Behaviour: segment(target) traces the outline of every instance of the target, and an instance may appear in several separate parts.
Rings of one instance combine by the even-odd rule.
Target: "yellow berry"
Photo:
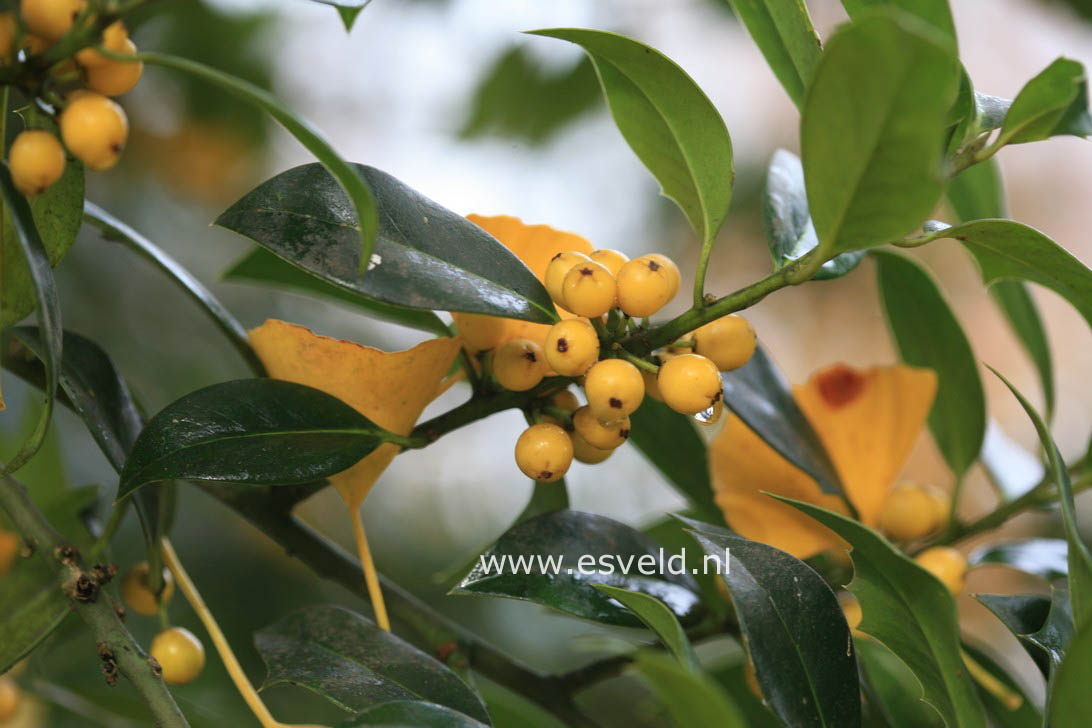
[[[179,627],[172,627],[162,631],[153,639],[149,653],[160,665],[164,682],[170,685],[182,685],[193,681],[201,672],[205,663],[205,655],[203,646],[199,639],[186,629]]]
[[[129,91],[136,86],[142,76],[143,62],[133,62],[109,60],[105,63],[91,66],[86,69],[86,81],[89,89],[108,96],[119,96]],[[124,42],[124,49],[120,52],[126,55],[135,55],[137,51],[135,44],[127,38]]]
[[[5,723],[14,718],[19,709],[22,699],[22,694],[20,689],[10,675],[0,675],[0,723]]]
[[[571,412],[580,407],[579,400],[572,391],[565,389],[553,395],[550,399],[550,404],[555,407]]]
[[[915,484],[901,484],[890,491],[881,510],[878,523],[880,530],[893,540],[905,542],[919,540],[937,531],[947,519],[947,510],[940,505],[939,497],[929,489]]]
[[[691,415],[713,407],[722,396],[722,384],[719,371],[714,363],[705,357],[694,354],[685,354],[670,359],[661,365],[657,380],[663,400],[669,407],[681,413]]]
[[[577,432],[573,432],[571,435],[574,457],[577,461],[587,464],[595,464],[600,463],[609,458],[614,451],[613,449],[603,449],[595,447],[590,444]]]
[[[937,525],[935,530],[939,531],[947,527],[949,522],[951,507],[951,497],[949,493],[935,486],[921,486],[931,500],[934,510]]]
[[[935,546],[924,551],[914,558],[917,564],[931,573],[944,584],[953,595],[957,594],[963,589],[965,577],[968,565],[966,558],[956,549],[946,546]]]
[[[838,602],[845,616],[847,623],[851,630],[855,630],[860,624],[863,618],[863,614],[861,606],[855,595],[847,591],[840,591],[837,595]]]
[[[160,602],[165,605],[169,603],[174,592],[173,578],[169,570],[163,569],[163,587],[158,599],[148,586],[148,578],[151,566],[146,562],[140,562],[127,571],[123,578],[121,585],[121,595],[128,608],[135,613],[146,616],[158,614]]]
[[[563,281],[562,292],[565,308],[578,316],[592,318],[601,316],[609,311],[615,304],[617,288],[614,278],[606,267],[592,261],[572,266]]]
[[[547,364],[557,373],[564,376],[581,376],[598,360],[600,351],[598,335],[590,323],[584,319],[569,319],[553,325],[547,334],[544,344],[544,351]]]
[[[103,31],[101,47],[113,53],[133,53],[127,47],[126,43],[129,39],[127,30],[123,22],[119,20],[113,23]],[[75,56],[77,62],[85,68],[104,65],[112,61],[99,53],[96,47],[87,47],[77,52]]]
[[[662,256],[645,255],[634,259],[623,265],[617,276],[617,290],[618,304],[622,311],[633,317],[645,317],[650,316],[658,311],[673,298],[678,289],[678,272],[673,263],[669,269],[658,258],[667,259]]]
[[[508,319],[480,314],[459,313],[458,318],[458,333],[465,345],[472,353],[476,353],[493,348],[506,329]]]
[[[578,263],[585,263],[591,261],[590,257],[582,253],[576,252],[562,252],[557,254],[552,258],[547,266],[544,278],[544,285],[554,302],[567,309],[563,296],[563,284],[566,274]]]
[[[606,425],[602,424],[595,416],[587,405],[576,410],[573,415],[573,425],[576,433],[580,435],[588,444],[596,448],[607,450],[612,450],[623,444],[629,436],[630,430],[630,419],[626,417]]]
[[[16,29],[16,24],[14,14],[10,12],[4,12],[0,14],[0,60],[10,61],[14,47],[14,41]]]
[[[607,423],[616,422],[630,415],[639,407],[644,396],[644,381],[639,371],[633,364],[621,359],[607,359],[597,362],[587,373],[585,379],[585,390],[590,411],[599,421]]]
[[[646,395],[659,402],[663,402],[663,398],[657,382],[657,375],[645,370],[641,370],[641,374],[644,382],[645,390]]]
[[[0,578],[4,577],[10,569],[18,552],[19,544],[19,538],[15,533],[0,528]]]
[[[698,328],[694,333],[694,352],[711,359],[720,371],[730,371],[740,368],[749,361],[756,348],[756,335],[750,324],[741,316],[730,314]]]
[[[106,171],[116,164],[125,145],[128,133],[128,122],[125,113],[120,106],[105,96],[91,92],[77,95],[68,105],[60,116],[61,135],[65,145],[73,155],[94,171]]]
[[[544,359],[541,347],[533,341],[526,339],[515,339],[507,342],[498,349],[493,358],[493,373],[497,380],[504,388],[514,391],[526,391],[538,385],[544,377]]]
[[[9,154],[9,160],[12,178],[16,187],[23,195],[30,196],[39,194],[55,182],[62,176],[65,165],[65,155],[61,144],[52,133],[42,130],[28,130],[20,133],[13,142]]]
[[[675,292],[677,292],[679,288],[681,280],[681,276],[678,268],[674,262],[667,256],[657,253],[653,253],[641,256],[659,265],[661,270],[668,276]]]
[[[550,423],[540,423],[527,428],[521,435],[516,443],[515,454],[517,465],[524,474],[538,482],[555,482],[564,476],[571,464],[573,457],[573,443],[569,436],[560,426]]]
[[[71,27],[74,21],[85,5],[85,0],[21,0],[20,7],[20,13],[23,20],[30,32],[47,40],[53,42],[61,38]]]
[[[609,249],[597,250],[590,254],[591,260],[600,264],[607,268],[613,276],[617,276],[621,268],[630,259],[625,255],[617,250]]]

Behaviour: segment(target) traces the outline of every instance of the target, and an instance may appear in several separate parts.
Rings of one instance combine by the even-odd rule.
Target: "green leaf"
[[[1051,597],[1037,594],[1031,595],[997,595],[979,594],[974,597],[992,612],[1018,639],[1035,662],[1044,676],[1050,679],[1063,660],[1074,631],[1074,626],[1069,593],[1064,589],[1053,588]]]
[[[442,310],[486,314],[549,324],[557,320],[556,308],[542,284],[517,257],[478,226],[417,193],[393,177],[374,168],[356,165],[358,172],[372,186],[381,215],[371,271],[364,277],[359,276],[359,260],[352,214],[346,207],[345,195],[322,166],[313,163],[288,170],[263,183],[225,211],[214,223],[250,238],[293,265],[333,286],[384,305],[431,311]]]
[[[797,107],[801,107],[808,87],[822,51],[820,38],[814,29],[804,0],[729,0],[734,11],[746,27],[773,72]]]
[[[1092,119],[1088,112],[1087,83],[1083,65],[1076,61],[1065,58],[1058,58],[1024,86],[1013,101],[1006,114],[998,137],[993,147],[1043,140],[1051,136],[1068,134],[1082,136],[1092,135]]]
[[[1054,385],[1052,357],[1044,325],[1038,309],[1026,285],[1019,281],[1003,280],[993,284],[989,290],[1016,336],[1036,367],[1046,407],[1046,421],[1052,421],[1056,399]]]
[[[185,396],[168,405],[149,421],[137,440],[122,471],[117,498],[124,497],[144,484],[171,479],[190,479],[233,482],[255,485],[286,485],[314,481],[347,469],[393,436],[338,399],[319,390],[291,382],[268,379],[244,379],[212,385]]]
[[[517,524],[500,537],[496,543],[480,556],[472,570],[450,593],[461,595],[486,595],[530,601],[583,618],[607,624],[638,627],[643,624],[633,613],[596,589],[594,584],[605,584],[655,596],[666,604],[684,625],[696,623],[702,612],[697,586],[689,573],[674,573],[676,562],[668,563],[659,545],[637,530],[603,516],[562,509]]]
[[[264,248],[256,247],[222,274],[222,278],[229,281],[247,282],[285,289],[304,295],[312,295],[336,301],[363,312],[373,318],[398,324],[442,336],[450,336],[450,331],[436,313],[388,304],[365,296],[352,289],[336,286],[295,266]]]
[[[422,701],[403,701],[387,702],[367,709],[356,715],[350,720],[338,725],[337,728],[362,728],[366,726],[382,726],[386,728],[401,726],[408,728],[476,728],[487,725],[458,712],[436,704]]]
[[[1077,523],[1073,491],[1066,465],[1046,425],[1036,411],[1017,389],[1001,374],[991,368],[1017,399],[1033,423],[1049,465],[1049,472],[1058,489],[1059,501],[1068,548],[1068,586],[1072,602],[1072,611],[1077,629],[1082,630],[1088,624],[1092,623],[1092,555],[1081,537]]]
[[[287,683],[308,688],[349,712],[357,713],[390,701],[426,701],[450,708],[476,720],[488,723],[489,717],[478,696],[449,668],[360,615],[338,606],[318,605],[299,610],[255,634],[254,643],[269,671],[261,689]]]
[[[700,665],[685,632],[673,613],[661,600],[644,593],[631,591],[603,584],[594,585],[601,592],[621,603],[638,617],[642,623],[656,634],[681,665],[700,672]]]
[[[517,518],[515,522],[521,522],[549,512],[569,509],[569,501],[567,484],[563,478],[553,483],[547,483],[532,481],[532,495],[524,509]]]
[[[829,39],[805,103],[801,125],[801,147],[809,206],[824,257],[897,240],[917,228],[935,206],[943,191],[941,160],[946,135],[948,111],[956,97],[959,84],[959,68],[950,44],[912,18],[878,13],[842,28]]]
[[[661,53],[641,43],[617,34],[593,30],[557,28],[535,31],[531,33],[566,40],[582,47],[592,59],[614,120],[625,140],[661,185],[663,194],[677,203],[706,247],[710,245],[726,217],[731,199],[734,171],[731,139],[721,116],[706,95],[680,67]]]
[[[343,215],[356,233],[358,245],[357,263],[362,277],[371,257],[376,240],[378,215],[375,201],[366,181],[355,168],[343,159],[317,129],[282,106],[274,96],[254,84],[192,60],[166,54],[145,52],[138,55],[145,64],[157,65],[188,73],[265,110],[308,150],[337,182],[347,199],[352,210],[344,210]]]
[[[1076,636],[1070,644],[1067,657],[1057,672],[1049,700],[1049,725],[1053,728],[1084,728],[1088,725],[1089,686],[1092,675],[1092,625],[1086,625]]]
[[[994,658],[985,652],[970,645],[963,646],[969,656],[1005,687],[1012,695],[1020,700],[1020,704],[1015,707],[1006,703],[980,684],[976,684],[979,695],[996,728],[1040,728],[1043,724],[1043,716],[1024,690]]]
[[[767,175],[763,198],[763,219],[767,240],[776,268],[780,268],[798,259],[818,246],[818,241],[808,208],[803,168],[799,158],[793,153],[783,149],[778,149],[771,160]],[[825,280],[841,277],[856,268],[865,253],[861,251],[851,251],[826,261],[814,276],[812,280]]]
[[[855,574],[848,587],[859,599],[864,617],[859,629],[883,643],[912,670],[922,687],[924,700],[935,708],[949,725],[965,728],[986,726],[982,706],[961,661],[958,618],[954,600],[942,583],[874,531],[853,520],[807,503],[778,497],[834,531],[850,544]]]
[[[992,158],[964,170],[950,181],[947,191],[947,195],[957,219],[961,222],[989,218],[1006,218],[1008,214],[1000,168],[996,160]]]
[[[346,31],[350,31],[358,15],[370,4],[371,0],[315,0],[313,1],[332,6],[336,9],[345,27]]]
[[[954,45],[956,40],[956,32],[948,0],[841,0],[843,5],[851,19],[858,20],[877,8],[896,8],[917,18],[939,32]]]
[[[757,346],[754,354],[745,366],[735,371],[722,373],[725,405],[754,432],[784,458],[814,479],[825,493],[844,494],[844,489],[837,471],[818,436],[794,399],[790,385],[761,346]]]
[[[868,701],[869,712],[881,718],[886,726],[897,728],[904,725],[919,728],[944,728],[945,724],[939,713],[921,698],[921,690],[913,672],[883,644],[867,635],[858,634],[853,638],[862,677],[862,688]]]
[[[859,726],[861,718],[857,665],[853,652],[850,631],[836,597],[821,576],[804,563],[778,549],[737,536],[722,528],[682,518],[708,558],[716,560],[722,580],[729,588],[738,622],[766,702],[787,726]]]
[[[783,724],[751,689],[747,683],[747,656],[741,649],[738,660],[728,665],[712,668],[708,673],[723,688],[739,709],[748,728],[784,728]]]
[[[1065,578],[1068,573],[1067,553],[1069,549],[1065,540],[1050,538],[1030,538],[1020,540],[990,543],[980,546],[969,554],[968,563],[972,566],[980,566],[986,564],[1001,564],[1037,576],[1049,582]]]
[[[655,696],[666,708],[674,724],[682,728],[744,728],[746,724],[738,708],[720,686],[706,675],[692,671],[665,655],[649,650],[642,650],[635,655],[635,667],[645,680]]]
[[[939,449],[958,478],[962,477],[978,457],[985,436],[986,422],[985,400],[976,360],[967,338],[935,281],[921,265],[906,256],[883,250],[873,252],[877,265],[878,282],[888,322],[902,360],[911,365],[932,369],[938,376],[937,394],[929,417],[929,425]]]

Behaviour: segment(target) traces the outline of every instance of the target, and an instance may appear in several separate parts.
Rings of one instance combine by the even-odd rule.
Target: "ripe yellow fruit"
[[[128,32],[123,22],[119,20],[113,23],[103,31],[101,47],[113,53],[131,53],[135,51],[127,50]],[[104,65],[112,61],[99,53],[96,47],[88,47],[77,52],[74,57],[80,65],[87,68]]]
[[[837,595],[838,602],[845,616],[848,625],[851,630],[855,630],[860,624],[863,618],[863,614],[861,606],[855,595],[847,591],[840,591]]]
[[[504,388],[514,391],[526,391],[538,385],[544,377],[544,357],[541,347],[533,341],[526,339],[514,339],[501,346],[493,356],[493,373],[497,380]]]
[[[10,61],[14,48],[14,41],[16,29],[16,24],[14,14],[10,12],[4,12],[0,14],[0,60]]]
[[[576,264],[590,262],[591,258],[583,253],[575,252],[562,252],[557,254],[552,258],[547,266],[544,278],[544,284],[553,301],[568,310],[563,297],[563,283],[566,275]]]
[[[553,395],[550,400],[550,405],[570,412],[574,411],[580,407],[579,400],[572,391],[565,389]]]
[[[0,529],[0,578],[4,577],[10,569],[13,563],[19,548],[19,537],[13,532],[2,529]]]
[[[594,415],[587,405],[576,410],[573,415],[573,424],[575,431],[592,447],[605,450],[612,450],[620,446],[628,439],[631,425],[629,417],[624,417],[617,421],[607,425],[602,424]]]
[[[547,365],[561,376],[581,376],[598,360],[600,349],[598,335],[590,323],[584,319],[569,319],[556,324],[549,330],[544,343],[544,351]]]
[[[54,42],[61,38],[71,27],[75,19],[86,5],[86,0],[21,0],[20,7],[20,14],[29,31],[34,34],[49,41]]]
[[[539,482],[555,482],[564,476],[571,464],[574,455],[572,439],[560,426],[550,423],[541,423],[530,426],[520,435],[515,448],[515,456],[518,467],[525,475]]]
[[[158,599],[148,586],[148,577],[151,569],[147,562],[140,562],[128,570],[122,579],[121,588],[121,595],[128,608],[135,613],[146,616],[158,614],[160,602],[165,605],[170,602],[174,589],[173,578],[169,570],[163,569],[163,578],[164,584]]]
[[[205,663],[205,653],[201,641],[189,631],[180,627],[170,627],[157,634],[151,643],[150,654],[160,665],[164,682],[170,685],[182,685],[193,681],[201,672]]]
[[[598,362],[587,372],[585,379],[585,392],[591,413],[600,421],[606,423],[616,422],[630,415],[639,407],[644,396],[644,381],[638,369],[630,362],[620,359],[607,359]]]
[[[664,273],[672,284],[674,292],[678,291],[681,281],[681,276],[678,268],[674,262],[666,256],[658,253],[653,253],[642,256],[657,264]]]
[[[136,86],[142,76],[143,62],[133,62],[109,60],[105,63],[91,66],[86,69],[86,83],[90,90],[109,96],[118,96],[126,93]],[[121,53],[128,55],[134,55],[138,52],[135,45],[130,39],[125,39]]]
[[[613,453],[614,449],[603,449],[597,448],[588,443],[578,432],[573,432],[571,435],[574,457],[577,461],[587,464],[597,464],[602,462],[609,458]]]
[[[14,718],[19,709],[22,699],[22,694],[20,689],[10,675],[0,675],[0,723],[5,723]]]
[[[924,551],[914,558],[918,565],[930,572],[940,580],[954,596],[963,589],[968,564],[966,559],[961,552],[951,547],[945,546],[935,546]]]
[[[705,357],[694,354],[684,354],[670,359],[661,365],[657,380],[660,392],[665,403],[674,410],[687,415],[692,415],[712,407],[722,398],[722,384],[719,371],[714,363]]]
[[[60,116],[61,135],[66,147],[91,170],[106,171],[116,164],[125,145],[128,133],[128,122],[125,113],[119,105],[103,95],[87,92],[74,97]]]
[[[13,142],[9,154],[9,162],[13,181],[16,187],[23,195],[33,196],[41,193],[61,177],[65,166],[65,155],[61,144],[52,133],[42,130],[29,130],[20,133]]]
[[[562,294],[565,308],[578,316],[592,318],[601,316],[609,311],[615,304],[617,289],[614,277],[607,268],[592,261],[573,266],[565,276],[562,286]]]
[[[939,530],[947,521],[947,496],[935,489],[909,483],[894,487],[888,495],[879,516],[879,529],[893,540],[905,542],[919,540]]]
[[[657,312],[674,297],[678,289],[679,281],[678,272],[673,263],[668,267],[659,259],[668,260],[662,256],[645,255],[634,259],[623,265],[617,276],[617,290],[618,304],[622,311],[632,317],[647,317]]]
[[[712,360],[720,371],[732,371],[745,365],[750,359],[756,349],[756,338],[754,330],[744,318],[735,314],[730,314],[696,329],[694,333],[694,353],[704,356]]]
[[[597,250],[590,254],[591,260],[600,264],[607,268],[613,276],[617,276],[621,268],[629,259],[626,255],[616,250],[610,249]]]

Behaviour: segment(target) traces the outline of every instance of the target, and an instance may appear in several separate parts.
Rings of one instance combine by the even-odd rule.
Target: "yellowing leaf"
[[[250,332],[250,343],[272,377],[314,387],[339,398],[385,429],[400,435],[408,435],[424,409],[441,391],[441,383],[459,349],[459,340],[447,338],[429,340],[405,351],[390,353],[355,343],[317,335],[304,327],[277,320],[269,320]],[[398,446],[386,442],[354,466],[330,479],[351,507],[359,507],[375,482],[398,452]]]

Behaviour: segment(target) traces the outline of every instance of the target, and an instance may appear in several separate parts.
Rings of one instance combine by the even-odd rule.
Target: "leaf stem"
[[[619,348],[616,352],[617,357],[625,360],[642,370],[654,374],[658,374],[660,368],[655,364],[645,360],[630,353],[624,349]]]
[[[703,242],[696,270],[693,294],[693,309],[700,310],[706,306],[705,295],[705,281],[711,253],[713,245],[713,238],[707,238]]]
[[[391,632],[390,623],[376,569],[367,540],[359,507],[352,505],[346,501],[351,521],[359,559],[361,564],[367,589],[376,618],[376,624],[384,631]]]

